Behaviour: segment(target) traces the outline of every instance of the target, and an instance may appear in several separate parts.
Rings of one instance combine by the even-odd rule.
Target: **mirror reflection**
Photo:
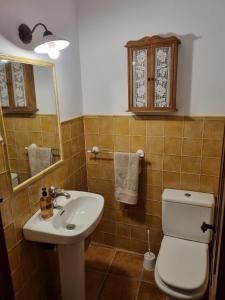
[[[12,184],[14,188],[23,182],[54,164],[61,159],[60,154],[60,145],[56,95],[55,94],[55,85],[52,66],[34,65],[11,61],[0,60],[0,101],[3,113],[3,118],[6,135],[6,142],[8,153],[9,163],[11,174]]]

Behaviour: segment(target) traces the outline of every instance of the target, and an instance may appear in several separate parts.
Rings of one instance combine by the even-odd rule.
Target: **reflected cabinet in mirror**
[[[8,155],[8,159],[11,175],[12,186],[16,190],[20,185],[25,185],[27,181],[39,176],[56,164],[60,163],[62,160],[61,136],[58,112],[58,105],[55,73],[53,64],[11,57],[0,56],[0,99],[3,121],[5,132],[5,141]]]

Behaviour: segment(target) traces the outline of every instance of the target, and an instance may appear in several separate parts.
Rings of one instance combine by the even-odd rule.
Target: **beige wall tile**
[[[181,188],[185,190],[189,190],[198,191],[200,190],[200,175],[193,174],[181,173]]]
[[[161,201],[162,193],[162,187],[160,186],[149,186],[148,192],[147,194],[147,198],[151,200],[160,201]]]
[[[28,191],[29,190],[25,189],[24,190],[17,192],[12,199],[12,208],[13,216],[15,219],[20,215],[24,213],[30,207],[29,204],[29,200]]]
[[[149,202],[147,199],[146,203],[146,207],[145,205],[146,213],[148,214],[152,214],[150,215],[161,217],[162,213],[162,207],[160,202],[158,201],[150,200]]]
[[[219,176],[220,172],[220,159],[218,158],[213,158],[203,157],[202,160],[202,166],[201,173],[207,175],[212,175]]]
[[[46,116],[42,115],[41,118],[41,127],[43,132],[55,132],[57,129],[57,121],[55,116]]]
[[[184,123],[182,119],[178,120],[169,120],[166,122],[165,123],[165,137],[170,137],[179,138],[183,136],[183,129]]]
[[[141,150],[146,151],[146,137],[144,136],[131,136],[131,152],[135,152],[134,153],[139,149],[143,149]]]
[[[118,135],[129,135],[130,133],[130,118],[128,117],[116,117],[114,123],[115,121],[115,134]]]
[[[200,180],[200,190],[203,192],[205,192],[217,194],[218,192],[218,188],[219,178],[215,176],[201,175]]]
[[[99,135],[95,134],[88,134],[85,136],[85,140],[86,148],[92,148],[94,146],[98,146],[99,144]]]
[[[29,131],[36,132],[40,132],[41,130],[41,117],[37,115],[35,117],[31,117],[28,121],[28,127]]]
[[[172,188],[179,189],[181,187],[180,180],[180,173],[173,172],[169,172],[165,171],[163,173],[163,187],[166,188]]]
[[[147,134],[148,136],[159,137],[163,137],[164,135],[164,121],[160,120],[149,120],[151,121],[147,121]]]
[[[182,139],[180,138],[165,138],[164,143],[164,150],[165,154],[170,155],[181,155],[181,153]]]
[[[143,227],[132,226],[131,229],[131,238],[136,240],[140,240],[146,242],[147,240],[146,228],[145,226]]]
[[[152,170],[162,170],[163,168],[163,159],[162,155],[152,154],[147,153],[147,162],[146,160],[147,168],[148,168]]]
[[[197,157],[182,157],[181,170],[182,172],[191,173],[200,174],[201,166],[201,159]]]
[[[146,136],[146,121],[144,120],[131,119],[131,135],[137,135]]]
[[[114,118],[112,117],[100,117],[98,118],[99,124],[99,134],[106,134],[110,135],[114,134],[115,130],[114,122]]]
[[[4,232],[5,236],[6,245],[7,249],[10,249],[16,245],[16,236],[14,224],[13,223],[11,224],[5,228]]]
[[[224,132],[224,120],[215,120],[205,119],[204,124],[204,132],[203,136],[204,138],[213,139],[218,139],[222,140]]]
[[[203,132],[203,119],[196,118],[198,119],[190,118],[185,118],[184,125],[184,137],[187,138],[202,138]]]
[[[210,157],[221,157],[222,147],[222,140],[214,140],[204,139],[203,142],[203,156]]]
[[[166,171],[175,171],[179,172],[181,169],[181,157],[179,156],[175,156],[169,155],[171,156],[164,156],[163,165],[163,170]]]
[[[99,144],[100,148],[106,149],[112,151],[113,151],[114,147],[114,136],[112,135],[104,134],[100,134],[99,137]]]
[[[98,117],[85,117],[84,120],[84,125],[85,133],[88,134],[98,134],[99,132],[99,122]]]
[[[164,152],[164,140],[163,138],[147,137],[147,145],[146,152],[152,154],[162,155]]]
[[[133,228],[129,225],[122,223],[117,223],[116,228],[116,233],[118,236],[125,237],[130,239],[131,237],[131,228]]]
[[[63,143],[69,141],[71,138],[71,122],[66,122],[62,124],[61,129],[62,137],[62,141]]]
[[[197,139],[185,138],[183,139],[182,150],[182,155],[185,156],[201,156],[202,154],[202,146],[203,140],[201,139]]]
[[[162,171],[148,170],[147,173],[148,174],[147,177],[147,184],[154,186],[160,186],[161,188],[162,184]]]

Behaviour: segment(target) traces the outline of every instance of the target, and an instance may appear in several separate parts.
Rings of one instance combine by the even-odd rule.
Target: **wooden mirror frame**
[[[16,192],[21,189],[29,185],[33,182],[39,179],[44,175],[45,175],[53,170],[63,164],[63,155],[62,142],[61,127],[59,111],[59,103],[58,90],[55,65],[52,63],[45,61],[30,59],[22,57],[11,56],[7,55],[0,55],[0,59],[3,60],[7,60],[13,62],[17,62],[26,64],[30,64],[45,67],[50,67],[52,70],[54,85],[54,90],[56,106],[56,114],[59,140],[59,144],[60,160],[55,163],[44,170],[33,176],[21,183],[17,186],[13,188],[13,192]],[[2,123],[3,129],[3,142],[6,146],[6,152],[8,164],[9,166],[9,155],[7,146],[6,131],[6,130],[3,117],[3,111],[1,105],[0,106],[0,118]]]

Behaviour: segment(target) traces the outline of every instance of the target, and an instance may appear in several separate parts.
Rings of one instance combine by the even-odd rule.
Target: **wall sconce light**
[[[32,31],[26,24],[21,24],[18,29],[20,39],[23,43],[28,44],[32,41],[32,36],[35,30],[38,26],[40,26],[44,27],[43,39],[42,42],[35,46],[34,51],[35,52],[39,54],[48,54],[48,56],[52,59],[56,59],[59,57],[60,53],[59,51],[69,46],[70,42],[62,38],[60,38],[56,36],[50,31],[47,28],[43,23],[38,23],[33,27]]]

